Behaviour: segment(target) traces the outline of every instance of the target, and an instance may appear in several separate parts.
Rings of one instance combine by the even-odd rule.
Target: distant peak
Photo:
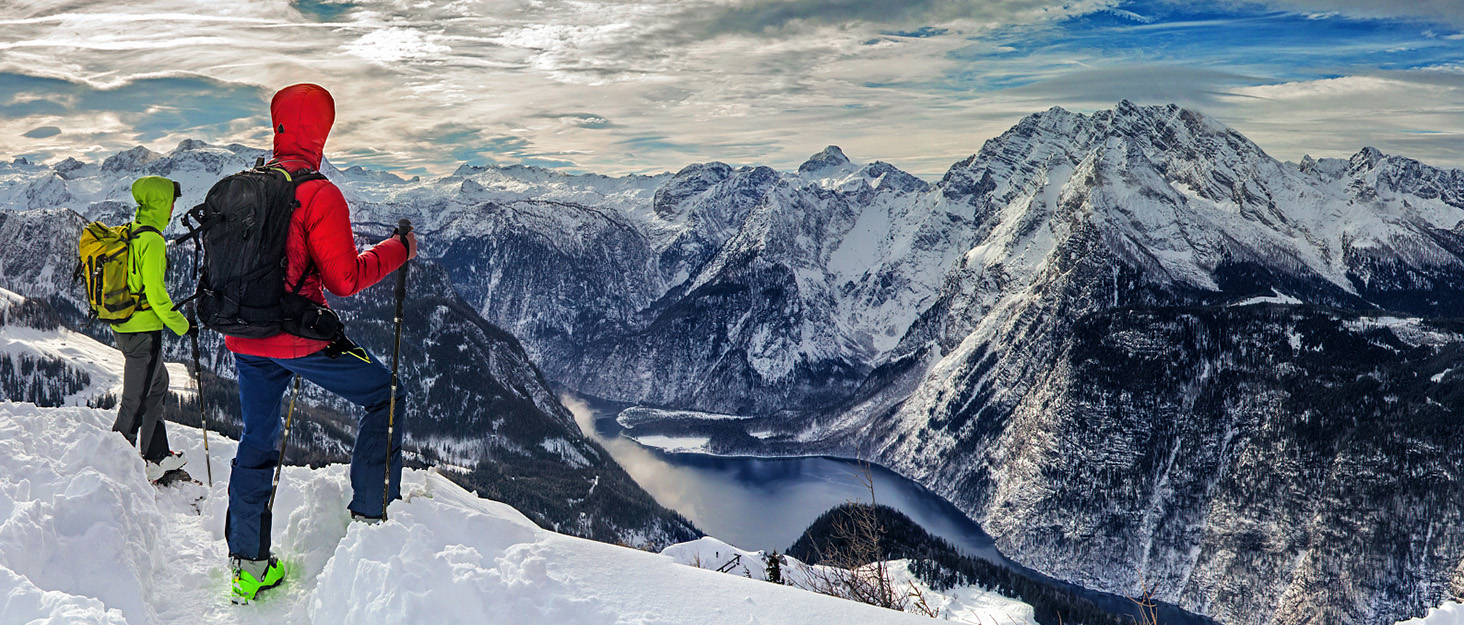
[[[104,160],[102,167],[103,171],[118,171],[138,168],[147,163],[162,157],[143,146],[136,147],[116,154]]]
[[[213,147],[201,140],[195,139],[183,139],[175,149],[173,153],[177,153]]]
[[[838,146],[830,145],[819,153],[814,155],[801,165],[798,170],[800,174],[812,172],[832,167],[836,167],[848,164],[851,162]]]
[[[85,163],[73,157],[68,157],[54,166],[52,170],[64,173],[74,171],[85,166]]]
[[[1374,167],[1386,156],[1379,150],[1370,146],[1364,147],[1350,159],[1353,166],[1359,166],[1364,165],[1368,167]]]
[[[474,175],[488,171],[489,167],[464,163],[457,168],[452,175],[455,177],[465,177]]]

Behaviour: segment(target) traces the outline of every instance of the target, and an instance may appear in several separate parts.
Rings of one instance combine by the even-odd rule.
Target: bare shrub
[[[847,515],[833,521],[832,539],[823,545],[814,544],[821,566],[803,566],[803,581],[794,584],[806,590],[895,610],[904,611],[910,601],[909,593],[896,587],[891,578],[888,564],[880,543],[886,529],[880,521],[877,511],[873,475],[866,463],[856,477],[870,494],[869,504],[849,500],[846,507]]]
[[[1154,596],[1156,586],[1149,586],[1141,572],[1139,583],[1139,594],[1128,598],[1138,606],[1140,614],[1139,625],[1158,625],[1158,603]]]

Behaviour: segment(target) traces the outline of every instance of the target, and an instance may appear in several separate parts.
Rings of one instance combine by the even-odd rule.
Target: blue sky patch
[[[296,9],[306,16],[321,22],[337,22],[350,11],[355,8],[355,4],[351,2],[327,2],[319,0],[294,0],[293,4]]]
[[[1402,70],[1442,65],[1464,59],[1464,41],[1437,36],[1437,32],[1451,30],[1439,24],[1404,19],[1365,19],[1336,14],[1320,15],[1278,11],[1258,5],[1208,4],[1198,7],[1161,0],[1138,0],[1122,4],[1117,10],[1104,10],[1050,24],[1004,28],[976,39],[973,44],[950,53],[949,58],[962,62],[948,77],[945,89],[987,91],[1025,86],[1077,68],[1065,67],[1071,59],[1087,59],[1084,69],[1132,65],[1164,64],[1223,69],[1231,73],[1253,75],[1256,84],[1311,80],[1372,70]]]

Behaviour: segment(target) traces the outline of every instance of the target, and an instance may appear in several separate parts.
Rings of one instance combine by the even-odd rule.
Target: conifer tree
[[[783,585],[782,566],[784,556],[774,550],[764,556],[765,566],[766,580],[772,583]]]

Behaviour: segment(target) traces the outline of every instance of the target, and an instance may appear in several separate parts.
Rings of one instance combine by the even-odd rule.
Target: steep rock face
[[[569,348],[633,324],[635,313],[660,295],[656,255],[646,236],[612,212],[566,203],[524,200],[500,204],[485,204],[430,234],[438,239],[442,262],[467,300],[479,303],[484,317],[517,335],[540,339],[530,345],[533,355],[552,370],[571,356]]]
[[[84,305],[83,290],[74,286],[72,276],[78,257],[78,237],[86,222],[76,213],[65,209],[48,209],[23,212],[0,211],[0,234],[6,240],[25,244],[0,246],[0,276],[7,278],[5,288],[28,298],[47,299],[57,296],[78,310]]]
[[[1227,623],[1301,623],[1322,614],[1325,622],[1386,623],[1443,598],[1464,550],[1457,524],[1464,497],[1438,494],[1437,481],[1459,469],[1438,441],[1459,440],[1448,398],[1458,392],[1445,364],[1459,355],[1459,333],[1407,315],[1455,316],[1463,267],[1455,230],[1464,213],[1448,201],[1459,189],[1410,192],[1458,175],[1408,165],[1364,152],[1343,168],[1314,162],[1307,171],[1274,161],[1234,132],[1187,110],[1125,106],[1084,117],[1056,109],[1030,118],[951,171],[938,188],[972,208],[978,240],[949,274],[940,296],[851,403],[823,418],[826,450],[863,451],[936,489],[980,520],[1007,554],[1056,576],[1114,592],[1131,591],[1141,578],[1158,585],[1160,597]],[[1377,310],[1403,311],[1396,321]]]
[[[631,197],[597,206],[575,201],[487,201],[458,208],[464,198],[502,197],[518,188],[498,171],[459,169],[462,185],[447,201],[446,213],[458,214],[432,234],[444,240],[434,247],[466,298],[480,307],[485,317],[519,335],[552,378],[585,393],[616,400],[678,405],[717,412],[806,412],[841,398],[865,375],[873,358],[896,343],[916,305],[934,294],[939,275],[919,271],[913,279],[904,262],[931,263],[929,242],[956,236],[941,222],[918,234],[934,206],[908,202],[929,185],[887,164],[855,165],[833,146],[810,160],[798,175],[718,163],[690,165],[656,188],[649,202]],[[569,197],[561,185],[544,196]],[[383,210],[408,196],[400,194],[382,204]],[[870,256],[868,246],[883,247],[884,256]],[[610,189],[606,180],[583,183]],[[937,264],[953,253],[940,249]]]

